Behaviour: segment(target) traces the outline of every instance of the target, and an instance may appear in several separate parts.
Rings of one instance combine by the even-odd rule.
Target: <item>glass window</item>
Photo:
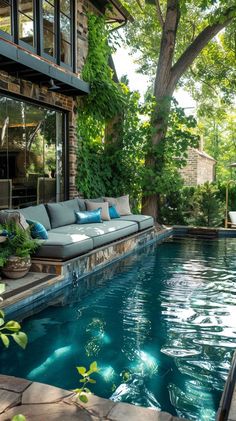
[[[55,10],[54,3],[49,1],[43,0],[43,39],[44,45],[43,47],[44,53],[48,54],[53,57],[55,57]]]
[[[5,97],[0,97],[0,187],[5,196],[0,195],[0,209],[12,207],[13,208],[23,207],[40,203],[45,203],[51,201],[60,201],[64,199],[64,154],[63,133],[62,126],[63,114],[54,110],[50,110],[20,101]]]
[[[10,35],[12,34],[11,19],[11,1],[7,1],[0,0],[0,30]]]
[[[70,17],[71,13],[71,11],[70,0],[63,0],[63,1],[61,0],[60,3],[60,8],[61,12]]]
[[[60,58],[61,62],[65,63],[66,65],[71,66],[72,62],[72,58],[71,29],[72,24],[71,13],[71,4],[70,0],[60,0]]]
[[[20,40],[34,47],[34,18],[33,1],[31,0],[19,0],[18,6],[19,32],[19,40]]]

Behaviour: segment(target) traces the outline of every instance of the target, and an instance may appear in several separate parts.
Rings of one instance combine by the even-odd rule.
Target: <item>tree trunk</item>
[[[165,20],[163,28],[160,52],[155,81],[154,93],[156,101],[156,105],[151,120],[151,124],[154,129],[151,141],[151,145],[154,147],[164,140],[167,129],[171,103],[171,98],[173,94],[174,88],[171,82],[171,71],[176,38],[177,29],[180,16],[179,7],[179,0],[168,0]],[[145,197],[145,191],[143,191],[142,208],[142,213],[153,216],[154,220],[157,221],[158,211],[158,194],[154,193]],[[145,167],[161,173],[164,163],[164,154],[157,159],[156,160],[151,151],[146,158]],[[152,181],[150,178],[150,185],[152,185]]]
[[[184,73],[191,65],[195,59],[207,44],[218,32],[229,24],[234,18],[232,12],[236,7],[230,7],[218,21],[204,28],[194,40],[186,49],[173,66],[173,61],[178,25],[180,17],[180,0],[167,0],[166,16],[163,25],[161,19],[162,35],[160,51],[155,81],[154,93],[157,104],[152,116],[151,124],[154,129],[150,144],[154,147],[164,141],[167,131],[171,102],[171,98],[179,80]],[[142,203],[142,213],[153,216],[156,222],[158,215],[158,194],[154,192],[147,195],[144,188]],[[146,159],[145,164],[146,168],[156,171],[156,169],[161,172],[164,165],[164,155],[156,157],[150,152]],[[160,10],[157,8],[157,14],[160,21]],[[153,183],[152,176],[150,176],[150,187]],[[156,0],[158,7],[160,2]]]

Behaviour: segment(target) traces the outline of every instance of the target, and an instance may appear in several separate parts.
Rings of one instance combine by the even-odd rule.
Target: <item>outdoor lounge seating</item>
[[[74,199],[57,203],[50,203],[46,205],[41,204],[36,206],[32,206],[19,210],[26,219],[34,220],[42,223],[48,232],[48,240],[41,240],[43,242],[37,252],[37,257],[55,259],[66,260],[83,254],[103,245],[113,242],[122,238],[153,226],[153,217],[142,215],[129,215],[99,223],[80,224],[76,223],[76,217],[75,212],[80,211],[84,204],[81,199]]]

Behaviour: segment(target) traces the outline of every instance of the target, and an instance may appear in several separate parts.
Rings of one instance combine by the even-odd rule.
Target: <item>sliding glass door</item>
[[[55,110],[48,109],[32,104],[6,97],[0,96],[0,208],[5,208],[9,207],[16,208],[42,203],[60,201],[64,199],[64,145],[63,124],[64,114]]]

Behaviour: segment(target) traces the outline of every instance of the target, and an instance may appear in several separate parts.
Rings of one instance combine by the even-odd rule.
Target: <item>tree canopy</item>
[[[176,88],[181,84],[187,86],[196,96],[200,96],[203,89],[215,89],[222,99],[229,102],[233,100],[233,92],[235,85],[235,59],[236,5],[234,0],[201,0],[192,0],[188,1],[180,0],[148,0],[144,3],[140,0],[132,0],[127,5],[134,17],[134,22],[126,27],[126,40],[132,51],[138,54],[138,60],[141,72],[149,75],[150,81],[154,83],[153,91],[156,103],[152,113],[151,122],[152,131],[149,150],[146,157],[146,165],[149,175],[145,181],[149,189],[143,189],[143,211],[157,218],[158,206],[158,186],[152,183],[153,178],[161,175],[165,169],[165,156],[163,144],[169,141],[167,135],[171,106],[171,98]],[[151,192],[150,185],[154,186]]]

